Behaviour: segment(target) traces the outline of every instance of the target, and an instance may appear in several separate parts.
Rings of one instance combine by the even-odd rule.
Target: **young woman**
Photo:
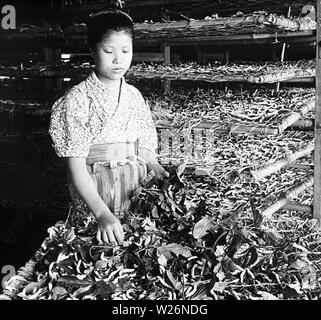
[[[87,23],[89,47],[95,62],[95,69],[88,78],[72,88],[53,105],[49,130],[57,156],[66,158],[70,180],[70,191],[73,204],[71,208],[79,208],[89,214],[93,213],[98,222],[97,241],[113,244],[121,244],[124,237],[123,229],[117,215],[121,212],[128,211],[130,204],[130,196],[146,177],[148,172],[152,170],[156,173],[154,178],[156,183],[170,175],[157,161],[155,151],[157,147],[157,138],[155,126],[152,120],[151,113],[140,92],[133,86],[126,83],[123,76],[129,68],[132,60],[134,31],[132,18],[121,10],[112,9],[90,15]]]

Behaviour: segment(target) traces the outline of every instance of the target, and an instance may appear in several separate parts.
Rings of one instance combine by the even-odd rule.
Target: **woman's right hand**
[[[121,244],[124,238],[124,234],[123,229],[119,221],[108,208],[99,194],[93,180],[88,171],[86,165],[86,158],[82,157],[81,158],[75,157],[67,157],[67,163],[70,174],[71,181],[79,195],[87,205],[96,218],[98,223],[98,228],[96,237],[98,241],[116,245]]]
[[[97,218],[98,228],[97,232],[96,237],[99,243],[102,242],[113,245],[120,245],[122,242],[124,238],[124,234],[123,229],[119,220],[110,212],[106,213],[104,213],[100,214]]]

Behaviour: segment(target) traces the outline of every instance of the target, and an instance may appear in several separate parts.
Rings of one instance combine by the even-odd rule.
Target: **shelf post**
[[[286,45],[286,43],[283,43],[282,46],[281,54],[281,58],[280,61],[283,62],[284,60]],[[277,82],[276,87],[276,92],[279,92],[280,88],[280,82]],[[290,18],[291,14],[291,7],[289,7],[288,10],[287,17]]]
[[[168,66],[170,63],[170,47],[167,43],[163,43],[165,44],[162,44],[162,49],[164,56],[164,62],[165,66]],[[171,84],[171,80],[167,79],[163,80],[162,79],[163,87],[164,90],[166,94],[167,93],[170,91]]]
[[[320,225],[321,215],[321,0],[317,0],[317,17],[316,19],[317,23],[316,56],[316,95],[315,118],[315,142],[314,165],[314,196],[313,213],[313,217],[317,219]]]
[[[230,62],[230,52],[229,48],[225,48],[225,55],[224,56],[225,60],[225,64],[229,64]]]
[[[61,60],[61,48],[57,48],[46,46],[42,48],[43,54],[43,58],[45,63],[48,64],[55,64],[60,62]],[[44,84],[44,87],[47,93],[49,91],[53,88],[58,88],[60,91],[62,87],[62,80],[63,79],[60,78],[56,79],[45,79],[43,80]],[[56,23],[56,29],[58,30],[60,29],[60,25]],[[45,22],[45,26],[47,25]]]
[[[170,58],[170,47],[166,42],[161,44],[161,49],[164,55],[164,62],[165,66],[167,66],[171,63]],[[167,79],[163,80],[162,81],[162,86],[165,93],[168,93],[171,89],[171,80]],[[161,10],[161,18],[165,20],[165,21],[169,21],[170,19],[170,17],[167,11],[162,7]]]

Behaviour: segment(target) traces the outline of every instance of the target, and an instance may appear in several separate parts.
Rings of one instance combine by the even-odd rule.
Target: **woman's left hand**
[[[157,162],[153,162],[151,163],[147,163],[147,169],[149,173],[152,169],[154,171],[155,175],[152,180],[153,183],[157,185],[158,185],[170,176],[169,172],[168,172]]]

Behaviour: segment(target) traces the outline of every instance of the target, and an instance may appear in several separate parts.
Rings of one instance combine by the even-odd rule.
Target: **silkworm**
[[[135,269],[122,269],[124,270],[120,270],[119,275],[121,276],[125,274],[125,273],[128,274],[126,273],[131,273],[135,272]]]
[[[210,293],[214,298],[215,300],[219,300],[218,297],[215,292],[214,287],[213,285],[213,287],[210,291]]]
[[[157,276],[157,278],[162,284],[163,285],[168,288],[172,290],[173,289],[170,285],[166,283],[164,279],[163,279],[159,276]]]
[[[126,295],[127,299],[129,299],[134,300],[135,298],[135,297],[131,295],[136,292],[135,291],[134,289],[129,289],[126,291]]]
[[[186,298],[191,297],[194,293],[195,295],[195,293],[197,290],[197,284],[194,283],[192,288],[187,294],[186,292],[186,296],[185,294]]]
[[[76,269],[77,273],[81,274],[80,267],[82,260],[79,260],[76,266]]]
[[[246,269],[246,271],[253,280],[255,280],[255,275],[248,269]]]
[[[111,272],[109,276],[106,278],[106,282],[110,281],[111,278],[115,276],[118,272],[121,272],[119,271],[123,268],[122,267],[118,267],[115,271]]]

